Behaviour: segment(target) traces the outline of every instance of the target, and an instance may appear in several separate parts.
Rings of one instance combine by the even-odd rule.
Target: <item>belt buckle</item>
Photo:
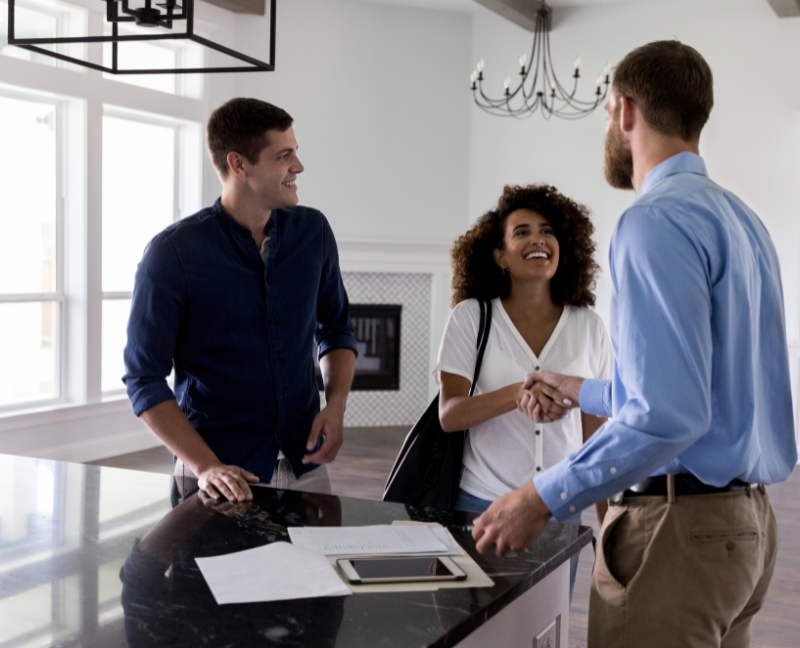
[[[624,499],[624,492],[620,492],[613,495],[609,498],[610,505],[621,505]]]

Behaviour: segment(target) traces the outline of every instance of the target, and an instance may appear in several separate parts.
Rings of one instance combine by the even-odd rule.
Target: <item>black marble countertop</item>
[[[471,536],[454,531],[456,539],[496,583],[490,588],[443,589],[435,592],[385,593],[252,604],[218,606],[193,560],[198,557],[221,555],[288,538],[288,525],[365,525],[412,519],[462,526],[475,517],[470,514],[414,510],[401,505],[342,497],[257,488],[252,504],[214,504],[190,489],[180,494],[171,476],[0,455],[0,646],[136,648],[148,646],[223,647],[291,646],[372,648],[377,646],[446,648],[454,645],[578,552],[591,538],[590,528],[550,523],[541,539],[523,553],[503,559],[478,554]]]

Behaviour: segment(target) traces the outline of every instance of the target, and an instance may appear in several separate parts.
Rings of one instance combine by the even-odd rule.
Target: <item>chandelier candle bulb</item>
[[[574,60],[573,82],[567,88],[557,80],[550,48],[550,30],[552,10],[544,0],[537,0],[540,6],[537,12],[530,60],[525,52],[519,58],[519,72],[521,79],[512,92],[510,76],[504,80],[504,93],[494,98],[487,96],[482,88],[484,60],[480,60],[477,66],[477,81],[472,77],[473,100],[480,109],[492,115],[522,119],[540,110],[545,119],[553,116],[568,119],[577,119],[590,114],[602,103],[609,91],[610,85],[609,76],[605,77],[604,87],[602,74],[598,79],[595,93],[589,92],[585,99],[580,99],[577,92],[581,77],[580,73],[581,57],[577,56]]]

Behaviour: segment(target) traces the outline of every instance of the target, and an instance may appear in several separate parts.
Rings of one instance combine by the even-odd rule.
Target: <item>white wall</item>
[[[677,38],[701,51],[715,74],[715,107],[701,139],[701,151],[712,178],[744,199],[762,217],[778,249],[783,275],[796,409],[798,400],[797,376],[800,365],[800,91],[797,63],[800,58],[800,19],[778,19],[765,0],[673,0],[669,2],[604,4],[600,7],[572,7],[556,11],[556,26],[551,35],[551,45],[557,73],[570,74],[575,55],[583,57],[584,91],[592,93],[595,78],[606,62],[617,63],[630,49],[653,40]],[[610,291],[607,257],[609,239],[616,219],[632,200],[634,194],[611,189],[603,179],[604,112],[600,109],[580,122],[543,121],[538,114],[524,122],[492,117],[473,107],[471,123],[470,218],[475,219],[494,203],[505,183],[549,182],[592,209],[603,274],[598,285],[598,310],[608,322]],[[503,77],[516,74],[518,56],[530,47],[532,35],[487,11],[481,11],[473,17],[473,64],[483,56],[490,88],[502,88]]]
[[[470,14],[342,0],[294,0],[278,3],[276,72],[241,74],[232,78],[232,86],[220,91],[212,78],[213,101],[219,103],[232,96],[253,96],[283,107],[294,117],[300,157],[306,168],[298,183],[301,203],[324,211],[338,239],[450,241],[462,231],[467,220],[469,171],[469,94],[464,84],[472,56]],[[236,16],[236,43],[240,50],[263,60],[268,59],[267,18]],[[215,197],[219,183],[209,183],[208,199]],[[218,81],[229,83],[230,77]]]

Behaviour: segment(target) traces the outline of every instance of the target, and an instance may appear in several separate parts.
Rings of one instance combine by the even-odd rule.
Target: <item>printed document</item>
[[[285,542],[277,542],[257,548],[211,558],[196,558],[197,563],[218,604],[245,603],[334,596],[349,596],[352,592],[341,580],[328,560],[318,552],[306,550]]]
[[[430,554],[445,555],[449,553],[448,547],[426,526],[399,526],[379,525],[356,527],[289,527],[288,532],[294,546],[329,556],[334,555],[407,555]]]

